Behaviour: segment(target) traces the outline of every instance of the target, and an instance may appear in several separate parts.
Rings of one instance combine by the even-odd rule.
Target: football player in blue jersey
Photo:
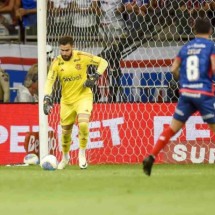
[[[195,38],[183,46],[174,60],[171,69],[171,71],[175,80],[179,80],[180,90],[180,96],[171,123],[160,135],[150,155],[143,160],[143,172],[150,177],[152,167],[157,155],[166,146],[170,139],[172,137],[183,127],[185,123],[192,114],[199,111],[202,117],[203,121],[207,123],[212,131],[215,132],[215,101],[213,83],[212,78],[215,73],[215,44],[209,38],[212,32],[210,20],[206,18],[198,18],[195,23],[194,29],[195,33]]]

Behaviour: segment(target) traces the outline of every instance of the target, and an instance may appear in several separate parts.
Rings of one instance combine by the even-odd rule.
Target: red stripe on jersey
[[[184,92],[196,94],[200,94],[210,96],[214,96],[214,93],[212,92],[203,91],[199,90],[192,90],[183,88],[183,89],[178,90],[180,91],[180,93]]]

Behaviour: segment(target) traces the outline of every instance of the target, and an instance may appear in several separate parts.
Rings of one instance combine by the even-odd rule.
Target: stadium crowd
[[[35,0],[1,0],[0,3],[0,36],[9,36],[18,35],[21,43],[21,40],[23,36],[23,31],[25,34],[25,30],[32,27],[32,28],[36,29],[37,21],[37,1]]]
[[[215,8],[215,0],[101,0],[82,1],[74,0],[47,0],[47,22],[52,24],[47,26],[47,38],[52,42],[59,39],[59,33],[73,36],[77,49],[85,46],[89,46],[98,41],[105,41],[104,48],[100,55],[108,61],[109,65],[108,69],[112,85],[110,86],[111,98],[108,99],[109,102],[116,102],[116,94],[121,93],[121,101],[126,101],[125,97],[120,86],[121,71],[119,62],[132,51],[143,45],[157,35],[164,32],[165,36],[168,35],[174,40],[177,34],[179,40],[186,40],[193,36],[192,30],[195,19],[200,16],[202,17],[206,16],[210,18],[213,26],[215,26],[215,20],[214,16]],[[5,43],[5,37],[13,39],[13,35],[17,35],[16,40],[20,43],[27,43],[26,39],[28,34],[35,35],[35,44],[37,41],[37,0],[0,0],[0,43]],[[171,83],[170,85],[174,92],[172,97],[177,98],[177,85]],[[113,56],[113,49],[115,54],[113,61],[109,56]]]
[[[215,23],[214,15],[215,5],[215,0],[114,0],[104,1],[94,0],[88,1],[66,0],[47,0],[47,7],[48,17],[61,28],[66,25],[70,27],[71,32],[78,32],[79,37],[84,34],[97,35],[98,33],[109,38],[116,37],[125,36],[130,27],[140,28],[147,15],[154,16],[160,16],[161,11],[165,9],[169,10],[170,15],[176,25],[179,34],[190,34],[192,29],[193,21],[197,17],[200,10],[204,11],[207,16],[212,20],[213,26]],[[23,28],[36,28],[37,20],[36,15],[37,11],[37,0],[0,0],[0,36],[11,35],[17,33],[16,29]],[[51,34],[55,34],[56,29],[49,29]]]

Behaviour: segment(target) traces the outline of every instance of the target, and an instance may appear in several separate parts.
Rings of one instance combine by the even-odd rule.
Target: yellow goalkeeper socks
[[[79,122],[79,137],[80,149],[84,149],[86,148],[89,134],[89,130],[88,125],[90,123],[86,122]]]
[[[69,130],[63,130],[62,133],[62,150],[64,154],[66,154],[70,151],[71,137],[71,131]]]

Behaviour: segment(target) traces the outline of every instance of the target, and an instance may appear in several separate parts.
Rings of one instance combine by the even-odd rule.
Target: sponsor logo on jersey
[[[75,68],[78,70],[81,70],[81,64],[76,64]]]
[[[74,81],[80,80],[82,77],[83,76],[79,75],[77,76],[63,77],[63,81],[65,82]]]
[[[61,66],[59,65],[64,65],[64,62],[59,62],[58,65]]]

